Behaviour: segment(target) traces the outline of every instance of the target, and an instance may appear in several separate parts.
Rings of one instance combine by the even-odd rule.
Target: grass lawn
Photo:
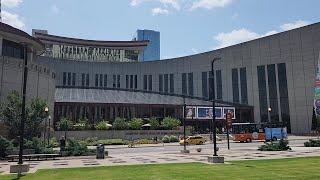
[[[310,157],[306,158],[294,158],[288,159],[266,160],[240,161],[234,161],[230,164],[216,165],[197,163],[173,164],[140,165],[120,166],[97,167],[66,169],[40,170],[37,173],[24,176],[20,179],[44,180],[63,179],[73,180],[84,179],[90,179],[94,180],[99,179],[150,179],[154,180],[159,179],[223,179],[271,179],[320,179],[320,157]],[[17,176],[0,176],[0,179],[13,179]]]

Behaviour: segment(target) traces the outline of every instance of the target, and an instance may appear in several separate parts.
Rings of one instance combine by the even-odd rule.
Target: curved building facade
[[[15,91],[19,91],[22,95],[23,76],[24,62],[24,58],[27,57],[28,65],[28,73],[27,82],[26,97],[27,101],[36,98],[40,98],[44,100],[48,103],[49,109],[52,114],[54,107],[55,79],[55,74],[53,70],[47,66],[36,62],[36,57],[41,54],[45,51],[43,43],[39,40],[33,37],[22,31],[0,22],[0,102],[3,102],[7,100],[7,96],[10,92]]]
[[[194,105],[207,105],[205,99],[214,99],[224,105],[236,106],[243,110],[238,112],[236,121],[253,121],[259,123],[265,123],[269,122],[276,123],[281,122],[288,127],[289,132],[296,133],[311,133],[315,73],[320,50],[320,23],[310,25],[232,46],[204,53],[184,57],[148,62],[131,61],[127,62],[111,62],[93,61],[80,58],[75,58],[71,61],[67,58],[45,55],[38,58],[38,62],[56,70],[56,97],[57,117],[78,114],[91,114],[90,118],[102,114],[106,118],[111,118],[121,114],[130,114],[132,106],[120,110],[109,108],[109,104],[115,104],[115,102],[109,102],[105,91],[110,91],[115,97],[124,91],[134,92],[121,95],[123,99],[135,99],[135,92],[148,92],[167,97],[171,95],[184,95],[190,97],[189,104]],[[177,108],[166,109],[162,105],[166,103],[158,103],[156,98],[148,105],[158,105],[165,115],[169,112],[182,113]],[[211,70],[211,60],[216,57],[222,58],[214,63],[214,74],[212,79]],[[190,102],[195,98],[201,98],[203,102]],[[83,96],[90,96],[93,101],[88,102]],[[79,103],[79,107],[73,108],[71,103]],[[100,96],[104,96],[105,104],[99,100]],[[87,104],[98,103],[98,108]],[[62,40],[57,36],[49,36],[57,38],[52,41]],[[143,108],[139,102],[136,108]],[[67,44],[67,42],[60,41],[61,44]],[[167,105],[175,105],[168,101]],[[151,116],[153,110],[148,109]],[[130,104],[130,101],[122,104]],[[44,39],[39,39],[45,43]],[[94,46],[94,43],[88,46]]]

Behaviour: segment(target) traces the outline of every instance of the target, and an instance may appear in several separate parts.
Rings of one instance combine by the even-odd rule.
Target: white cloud
[[[169,11],[167,9],[163,9],[159,7],[152,9],[152,14],[153,16],[158,15],[169,14]]]
[[[180,5],[179,0],[131,0],[131,1],[130,5],[133,6],[137,6],[143,3],[148,2],[158,2],[166,7],[169,7],[170,6],[178,10],[180,10]]]
[[[59,14],[60,13],[60,9],[55,5],[52,5],[51,7],[51,11],[56,14]]]
[[[309,24],[311,23],[307,21],[297,20],[299,21],[297,21],[290,23],[286,23],[280,26],[281,30],[285,31],[297,28],[308,25]]]
[[[190,9],[190,10],[201,9],[201,8],[210,9],[221,7],[224,7],[230,4],[233,0],[197,0],[195,3],[194,1]]]
[[[2,11],[1,13],[2,17],[2,22],[3,22],[19,29],[24,29],[25,25],[25,24],[22,19],[19,15],[10,13],[6,11]]]
[[[18,6],[19,5],[24,1],[22,0],[2,0],[1,2],[1,6],[2,5],[9,8],[13,8]]]
[[[225,47],[239,43],[251,40],[259,37],[260,35],[247,29],[243,28],[242,29],[234,30],[228,33],[220,33],[213,38],[218,41],[219,45],[215,48],[220,48]]]

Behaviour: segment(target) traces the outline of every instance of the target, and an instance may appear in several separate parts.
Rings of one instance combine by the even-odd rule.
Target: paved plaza
[[[81,157],[72,157],[60,158],[56,160],[38,161],[24,161],[30,164],[30,173],[33,173],[40,169],[70,168],[81,167],[108,166],[128,165],[145,164],[174,163],[179,163],[198,162],[207,163],[207,157],[213,155],[212,144],[207,144],[202,146],[186,146],[190,150],[190,154],[181,154],[180,152],[183,148],[183,146],[173,145],[166,145],[163,147],[160,145],[153,147],[143,146],[135,148],[128,148],[120,145],[118,149],[114,145],[109,151],[109,156],[105,159],[97,159],[93,156]],[[220,150],[219,150],[218,154],[225,157],[225,161],[244,160],[253,160],[286,158],[301,157],[320,156],[320,147],[303,147],[303,143],[307,139],[292,139],[291,143],[292,150],[288,151],[258,151],[257,147],[263,143],[231,143],[232,150],[227,150],[225,141],[219,143]],[[9,168],[11,164],[17,164],[14,162],[0,161],[0,170],[1,174],[9,174]],[[200,147],[203,149],[200,153],[195,150]],[[159,151],[159,148],[163,148],[163,152]],[[112,153],[117,151],[122,153]],[[152,149],[158,149],[153,152]]]

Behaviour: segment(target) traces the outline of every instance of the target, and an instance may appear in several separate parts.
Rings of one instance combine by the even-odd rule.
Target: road
[[[154,146],[148,147],[142,145],[134,148],[121,147],[115,148],[108,148],[108,146],[106,146],[106,148],[109,152],[109,154],[118,154],[139,153],[153,153],[157,152],[170,153],[180,152],[180,150],[183,150],[183,146],[181,146],[177,143],[173,144],[164,144],[163,146],[159,145],[160,144]],[[241,143],[238,143],[230,141],[230,148],[233,149],[243,149],[245,152],[245,149],[257,149],[261,144],[262,146],[263,142]],[[187,149],[191,151],[195,151],[196,148],[208,149],[212,149],[213,151],[213,144],[211,143],[207,143],[203,145],[195,145],[187,146]],[[290,146],[293,147],[303,146],[303,144],[306,140],[304,139],[302,140],[290,140],[289,143]],[[221,150],[227,150],[227,141],[219,141],[217,145],[220,149]]]

